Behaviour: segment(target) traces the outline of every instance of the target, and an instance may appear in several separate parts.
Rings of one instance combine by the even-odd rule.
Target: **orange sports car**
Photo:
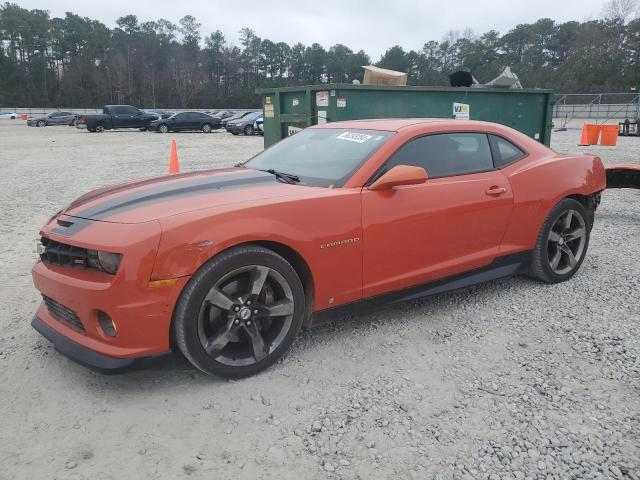
[[[117,370],[177,349],[196,367],[207,373],[233,377],[252,375],[273,363],[290,347],[302,325],[310,322],[313,314],[366,301],[395,301],[433,294],[505,276],[527,274],[550,284],[572,278],[585,258],[595,212],[607,183],[601,159],[588,155],[562,156],[532,139],[505,126],[485,122],[433,119],[393,119],[338,122],[307,128],[233,168],[187,173],[132,181],[86,193],[57,214],[42,228],[38,249],[40,257],[33,268],[33,280],[44,299],[31,324],[61,352],[86,365],[105,371]]]

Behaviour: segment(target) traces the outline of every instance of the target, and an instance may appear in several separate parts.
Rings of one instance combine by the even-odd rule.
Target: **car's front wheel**
[[[159,124],[158,131],[163,134],[168,133],[169,129],[168,125],[164,124],[161,124],[160,126]]]
[[[584,206],[579,202],[573,199],[567,198],[558,203],[551,211],[547,217],[539,233],[531,260],[530,275],[547,283],[558,283],[569,279],[577,272],[585,258],[589,242],[591,225],[588,213]]]
[[[207,263],[193,276],[182,293],[175,310],[173,322],[173,337],[178,348],[191,363],[203,372],[228,377],[242,377],[252,375],[268,367],[281,357],[293,342],[302,324],[305,313],[305,297],[301,281],[295,270],[283,257],[268,249],[257,246],[249,245],[231,249],[215,257]]]
[[[247,125],[244,129],[244,135],[245,135],[249,136],[254,134],[254,127],[251,125]]]
[[[42,127],[46,126],[46,122],[42,120],[41,120],[37,122],[36,126],[38,127]]]
[[[212,131],[212,127],[210,124],[206,123],[202,125],[201,129],[203,133],[209,133]]]

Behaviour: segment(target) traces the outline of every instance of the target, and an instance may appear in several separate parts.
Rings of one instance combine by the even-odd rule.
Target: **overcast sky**
[[[440,40],[450,30],[463,30],[468,26],[477,34],[493,29],[503,33],[519,23],[530,23],[541,17],[550,17],[559,22],[571,20],[582,21],[599,17],[605,0],[420,0],[369,0],[363,1],[333,0],[297,1],[233,0],[108,0],[104,1],[76,0],[12,0],[23,7],[49,10],[52,16],[62,16],[68,11],[102,21],[109,27],[114,27],[116,18],[128,14],[135,14],[142,21],[165,18],[175,23],[186,14],[194,15],[202,25],[203,36],[217,29],[221,30],[229,42],[238,43],[238,30],[246,26],[255,30],[258,36],[291,44],[300,41],[308,45],[317,41],[326,48],[341,42],[356,51],[363,49],[376,61],[386,48],[398,44],[407,49],[420,49],[427,40]]]

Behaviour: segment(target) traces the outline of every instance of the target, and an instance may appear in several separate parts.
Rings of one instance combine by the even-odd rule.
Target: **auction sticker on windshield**
[[[372,135],[362,133],[350,132],[344,132],[335,138],[359,143],[363,143],[367,141],[372,138]]]

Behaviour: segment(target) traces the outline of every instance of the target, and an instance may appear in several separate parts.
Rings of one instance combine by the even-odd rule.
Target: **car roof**
[[[458,120],[447,118],[387,118],[385,119],[373,119],[353,120],[333,122],[312,127],[315,128],[348,128],[387,131],[391,131],[396,132],[406,128],[418,125],[438,124],[439,126],[455,128],[464,125],[474,125],[478,127],[486,127],[488,122],[468,120]]]

